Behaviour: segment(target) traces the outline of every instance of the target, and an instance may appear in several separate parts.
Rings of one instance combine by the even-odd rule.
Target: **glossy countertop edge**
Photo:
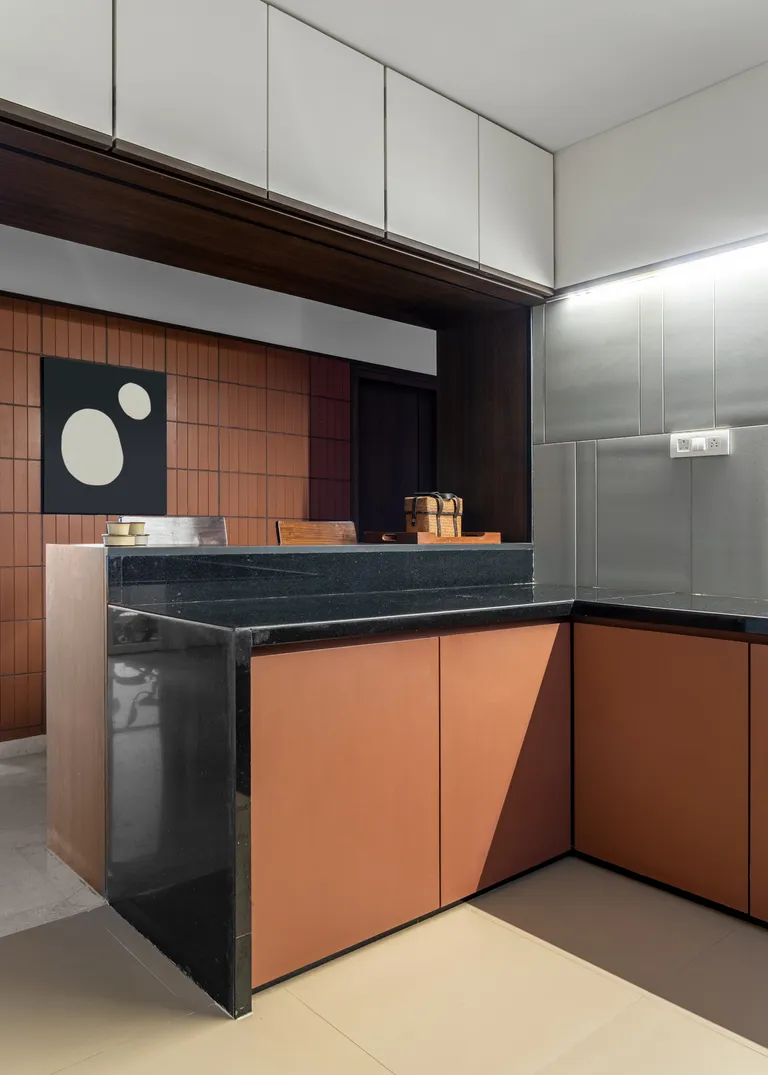
[[[647,624],[659,624],[664,626],[701,629],[710,631],[756,635],[768,634],[768,610],[762,615],[736,611],[727,612],[710,609],[669,607],[643,603],[642,597],[636,600],[607,598],[601,601],[574,599],[571,615],[575,622],[588,622],[592,619],[623,621]]]
[[[768,601],[764,614],[746,610],[751,599],[681,595],[666,593],[628,595],[623,592],[595,599],[574,594],[521,601],[500,602],[466,607],[448,607],[401,613],[307,619],[294,616],[256,624],[213,624],[225,630],[250,631],[254,646],[274,644],[369,636],[423,629],[448,629],[540,620],[573,620],[583,622],[595,619],[652,624],[754,635],[768,635]],[[194,603],[185,603],[184,612],[175,613],[165,605],[151,606],[123,604],[115,606],[164,619],[185,619],[191,622],[208,623],[204,617],[194,618]],[[680,607],[684,601],[722,605],[732,603],[733,609]]]
[[[545,620],[566,621],[571,617],[574,601],[571,599],[514,604],[504,604],[461,609],[446,609],[411,613],[266,625],[250,628],[254,646],[316,641],[408,632],[415,630],[437,630],[458,627],[478,627]]]
[[[337,555],[408,554],[432,554],[438,552],[460,553],[467,550],[500,551],[532,551],[534,547],[532,543],[505,542],[492,544],[482,543],[451,544],[433,543],[420,545],[416,544],[363,543],[344,545],[223,546],[219,545],[201,546],[176,545],[104,546],[105,553],[109,558],[144,556],[214,556],[259,555],[280,556],[310,554]]]

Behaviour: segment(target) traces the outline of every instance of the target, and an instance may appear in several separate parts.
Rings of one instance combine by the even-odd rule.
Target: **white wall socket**
[[[717,456],[730,455],[730,430],[726,429],[709,430],[671,433],[670,438],[670,458],[694,458],[704,456]]]

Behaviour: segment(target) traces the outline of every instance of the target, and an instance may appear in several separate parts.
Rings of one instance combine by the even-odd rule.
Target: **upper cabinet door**
[[[378,63],[272,7],[269,16],[269,192],[384,231],[384,68]]]
[[[0,0],[0,99],[26,109],[31,109],[95,132],[111,140],[112,130],[112,5],[106,0]]]
[[[479,258],[478,227],[478,119],[477,115],[413,81],[387,69],[387,231],[394,236],[404,237],[474,262]]]
[[[537,147],[482,117],[479,122],[479,197],[480,263],[488,268],[502,271],[515,277],[552,288],[554,284],[554,216],[553,155]]]
[[[116,137],[121,141],[260,188],[266,189],[267,8],[258,0],[154,0],[117,0],[116,48]]]

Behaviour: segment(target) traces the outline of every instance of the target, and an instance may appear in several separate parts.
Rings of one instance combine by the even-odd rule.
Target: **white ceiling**
[[[768,0],[276,0],[279,7],[550,150],[559,149],[687,95],[768,60]]]

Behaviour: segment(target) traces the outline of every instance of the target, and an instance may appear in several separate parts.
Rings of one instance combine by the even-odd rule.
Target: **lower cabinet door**
[[[570,625],[536,625],[458,633],[441,637],[441,786],[442,820],[441,904],[449,904],[570,850],[571,841]]]
[[[435,910],[439,905],[439,645],[436,637],[255,654],[252,659],[251,814],[253,986],[260,985]]]
[[[748,645],[740,642],[653,631],[580,624],[574,626],[574,695],[575,849],[645,876],[741,911],[747,911],[749,866],[749,752]]]

